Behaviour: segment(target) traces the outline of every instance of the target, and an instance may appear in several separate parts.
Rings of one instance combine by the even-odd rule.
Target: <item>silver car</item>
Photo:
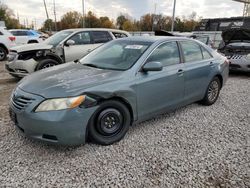
[[[120,30],[106,29],[86,29],[74,29],[64,30],[55,34],[46,40],[42,43],[36,44],[31,44],[19,46],[11,48],[6,65],[6,69],[12,76],[20,78],[38,70],[50,67],[64,63],[77,60],[83,57],[91,51],[106,42],[119,38],[128,37],[129,33]]]

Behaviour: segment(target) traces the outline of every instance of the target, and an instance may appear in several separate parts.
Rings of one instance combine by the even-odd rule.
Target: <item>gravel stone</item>
[[[131,127],[128,133],[122,141],[110,146],[101,146],[93,144],[88,144],[78,147],[66,147],[52,146],[25,138],[15,131],[8,114],[8,102],[10,94],[17,81],[4,72],[4,62],[0,62],[0,171],[0,187],[128,187],[250,187],[250,75],[240,74],[231,75],[218,100],[214,105],[206,107],[195,103],[172,112],[165,114]]]

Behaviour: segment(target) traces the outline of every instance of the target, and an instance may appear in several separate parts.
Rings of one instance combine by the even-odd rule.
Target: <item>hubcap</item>
[[[1,61],[5,56],[5,53],[4,52],[0,50],[0,57]]]
[[[41,68],[44,69],[55,66],[55,64],[53,63],[48,63]]]
[[[111,108],[110,108],[101,112],[99,116],[98,115],[97,124],[97,128],[100,133],[106,136],[112,135],[117,133],[118,132],[119,132],[122,127],[123,119],[122,115],[118,110]]]
[[[210,85],[208,91],[208,98],[210,102],[211,100],[211,102],[215,100],[217,97],[219,90],[219,85],[217,81],[213,81]]]

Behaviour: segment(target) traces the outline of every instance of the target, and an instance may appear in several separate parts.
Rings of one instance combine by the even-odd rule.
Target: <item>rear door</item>
[[[184,93],[184,76],[183,71],[184,65],[181,61],[179,50],[178,46],[176,42],[166,42],[157,47],[154,51],[149,57],[146,62],[156,61],[162,63],[163,67],[163,71],[151,72],[138,72],[137,77],[137,97],[138,117],[141,119],[147,118],[149,116],[163,112],[177,107],[183,103]]]
[[[213,58],[211,54],[203,47],[199,44],[193,41],[179,41],[182,51],[185,63],[184,62],[185,82],[185,99],[188,103],[196,101],[202,99],[208,85],[208,84],[212,70],[213,64]]]

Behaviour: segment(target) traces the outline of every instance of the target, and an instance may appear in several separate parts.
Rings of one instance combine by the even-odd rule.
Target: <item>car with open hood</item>
[[[10,115],[18,131],[31,138],[51,143],[70,145],[84,144],[87,139],[99,144],[106,145],[117,142],[123,138],[131,125],[185,105],[198,101],[206,105],[213,105],[218,98],[221,89],[226,83],[228,76],[228,63],[226,58],[204,44],[192,39],[177,37],[129,37],[112,41],[101,46],[80,60],[60,65],[34,73],[22,79],[12,93],[10,101]]]
[[[104,43],[115,39],[129,36],[129,33],[119,30],[109,29],[105,29],[85,28],[83,29],[70,29],[61,31],[53,35],[49,38],[43,42],[35,44],[31,44],[23,45],[11,48],[6,65],[6,69],[12,76],[20,78],[39,70],[57,65],[68,62],[80,59],[94,49],[98,47]]]
[[[235,71],[239,71],[250,72],[250,29],[231,29],[223,32],[222,35],[223,40],[219,47],[218,51],[226,56],[230,62],[230,70]]]

